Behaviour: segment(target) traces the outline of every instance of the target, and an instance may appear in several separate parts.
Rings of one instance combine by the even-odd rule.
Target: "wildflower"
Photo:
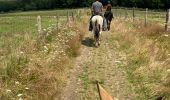
[[[170,69],[168,69],[167,72],[170,72]]]
[[[29,88],[27,87],[24,89],[29,90]]]
[[[20,83],[17,81],[14,83],[17,85]]]
[[[163,36],[167,37],[170,35],[166,34]]]
[[[21,51],[20,53],[23,54],[25,53]]]
[[[24,94],[19,94],[16,96],[20,97]]]
[[[43,31],[46,31],[46,29],[43,29]]]
[[[45,49],[48,50],[47,46],[44,46]]]
[[[12,91],[8,89],[7,88],[6,92],[9,93]]]
[[[17,99],[20,100],[24,100],[21,98]]]
[[[115,63],[121,63],[121,61],[115,61]]]

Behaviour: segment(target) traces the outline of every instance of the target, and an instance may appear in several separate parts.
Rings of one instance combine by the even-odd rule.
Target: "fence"
[[[70,25],[70,19],[73,21],[75,21],[79,19],[81,19],[81,17],[86,15],[90,17],[91,13],[90,10],[84,9],[80,9],[78,10],[73,10],[59,11],[53,12],[55,11],[49,12],[49,14],[51,16],[47,16],[48,14],[45,14],[39,13],[40,16],[32,16],[34,15],[27,16],[20,14],[23,16],[16,16],[18,15],[12,16],[0,16],[0,33],[39,33],[39,34],[45,30],[49,27],[54,26],[58,29],[61,24],[59,23],[66,22],[62,25]],[[158,12],[147,10],[149,9],[143,10],[138,10],[134,8],[133,9],[121,8],[116,8],[118,9],[113,9],[113,13],[116,19],[121,19],[126,20],[130,19],[134,22],[137,20],[143,20],[145,24],[143,25],[147,26],[147,24],[151,21],[156,21],[160,23],[164,26],[165,26],[165,31],[168,31],[169,17],[170,13],[169,9],[167,12]]]
[[[142,20],[144,21],[144,25],[147,26],[147,24],[154,22],[158,22],[159,23],[164,27],[165,27],[165,31],[168,31],[169,28],[168,28],[170,16],[170,10],[165,11],[167,12],[164,11],[158,12],[150,10],[148,10],[148,8],[140,10],[134,9],[136,8],[130,9],[123,8],[119,8],[117,9],[113,9],[114,14],[115,18],[120,18],[126,21],[127,20],[131,19],[132,22],[134,22],[138,20],[142,21]]]
[[[22,15],[16,15],[10,16],[12,15],[1,16],[0,14],[0,33],[38,33],[36,32],[40,33],[44,31],[49,27],[56,27],[58,29],[62,22],[64,26],[70,23],[70,21],[75,21],[76,19],[80,19],[80,17],[82,14],[82,10],[69,10],[67,11],[61,12],[55,11],[57,12],[52,12],[56,14],[53,14],[53,15],[48,12],[49,14],[51,16],[47,16],[48,14],[42,15],[44,14],[42,14],[35,16],[36,15],[27,16],[20,14]]]

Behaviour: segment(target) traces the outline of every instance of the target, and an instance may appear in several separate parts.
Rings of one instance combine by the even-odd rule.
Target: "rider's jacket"
[[[102,10],[103,6],[101,2],[97,1],[93,3],[92,6],[93,15],[97,15],[102,13]]]
[[[107,3],[106,10],[107,11],[111,11],[112,7],[113,6],[109,3],[108,5]]]

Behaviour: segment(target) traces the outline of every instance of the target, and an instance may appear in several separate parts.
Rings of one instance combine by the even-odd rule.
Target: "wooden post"
[[[122,14],[122,8],[118,9],[120,10],[119,14],[121,14],[119,16],[121,20]]]
[[[146,8],[145,15],[145,28],[147,25],[148,13],[148,8]]]
[[[81,11],[80,9],[79,16],[81,20]]]
[[[42,31],[41,18],[41,16],[37,16],[37,20],[38,30],[39,35],[41,35]]]
[[[127,8],[125,8],[125,21],[127,19],[128,15]]]
[[[168,31],[168,26],[170,15],[170,9],[168,9],[166,14],[166,18],[165,27],[165,31]]]
[[[57,15],[57,33],[59,29],[59,15]]]
[[[133,7],[133,23],[135,20],[135,7]]]
[[[70,20],[69,15],[69,11],[67,11],[67,19],[66,23],[69,28],[70,25]]]
[[[69,12],[67,10],[67,24],[69,21]]]
[[[72,21],[74,21],[74,13],[72,11]]]
[[[115,17],[117,17],[117,7],[115,10]]]

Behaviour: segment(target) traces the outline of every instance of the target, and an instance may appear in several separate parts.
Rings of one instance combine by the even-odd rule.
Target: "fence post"
[[[39,35],[41,35],[42,31],[41,18],[41,16],[37,16],[37,20],[38,30]]]
[[[72,20],[74,23],[74,12],[72,12]]]
[[[145,28],[147,25],[147,21],[148,17],[147,19],[148,15],[148,8],[146,8],[145,13]]]
[[[125,21],[127,19],[128,15],[127,8],[125,8]]]
[[[69,12],[67,10],[67,24],[69,21]]]
[[[168,26],[170,15],[170,9],[168,9],[166,14],[166,18],[165,27],[165,31],[168,31]]]
[[[117,16],[117,8],[115,8],[115,19]]]
[[[59,15],[57,15],[57,33],[59,29]]]
[[[81,13],[82,13],[80,9],[79,14],[80,20],[81,18]]]
[[[133,23],[135,20],[135,7],[133,7]]]

